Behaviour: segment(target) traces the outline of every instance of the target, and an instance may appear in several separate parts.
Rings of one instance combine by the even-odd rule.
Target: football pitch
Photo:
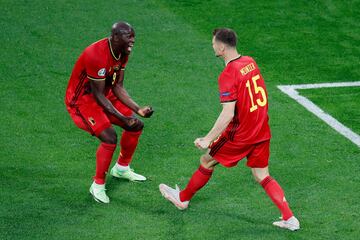
[[[215,1],[169,1],[165,0],[143,1],[72,1],[68,0],[48,1],[1,0],[1,49],[0,68],[2,84],[0,94],[1,107],[0,216],[0,239],[267,239],[360,239],[360,148],[294,100],[279,90],[278,85],[331,83],[360,81],[360,1],[237,1],[233,0]],[[273,227],[271,223],[279,217],[278,211],[259,184],[254,181],[244,159],[236,168],[217,167],[208,185],[195,196],[186,211],[179,211],[161,196],[157,188],[160,183],[185,185],[198,166],[201,152],[193,146],[194,139],[205,135],[213,125],[221,109],[217,87],[217,78],[224,66],[223,61],[214,57],[211,44],[212,30],[217,27],[231,27],[239,34],[239,53],[251,56],[257,61],[266,83],[269,96],[269,111],[272,134],[270,166],[271,174],[284,188],[288,202],[301,223],[301,231],[291,232]],[[132,164],[132,168],[150,178],[146,183],[131,183],[107,177],[107,190],[111,203],[107,205],[98,204],[91,197],[88,191],[95,168],[95,152],[98,146],[98,140],[77,128],[68,115],[63,100],[69,77],[76,59],[86,46],[108,35],[112,23],[124,19],[136,29],[136,42],[125,72],[125,88],[140,105],[152,105],[155,110],[153,117],[145,120],[145,128]],[[360,136],[360,86],[338,88],[301,89],[300,93],[355,133]],[[113,162],[119,153],[117,148]]]

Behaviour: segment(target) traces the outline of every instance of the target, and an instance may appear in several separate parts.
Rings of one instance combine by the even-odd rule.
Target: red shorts
[[[120,120],[113,116],[105,112],[103,108],[96,102],[92,95],[88,95],[82,99],[81,103],[74,107],[67,106],[67,109],[70,115],[74,122],[79,128],[84,130],[95,136],[99,136],[103,130],[109,128],[113,124],[120,126],[125,126]],[[119,112],[125,116],[131,116],[134,114],[132,110],[125,105],[113,95],[111,94],[108,98],[113,105]]]
[[[246,144],[240,145],[233,142],[222,136],[211,144],[209,154],[216,160],[221,164],[226,167],[231,167],[236,166],[239,161],[246,157],[247,157],[247,166],[251,168],[263,168],[268,166],[268,164],[270,153],[270,140],[266,140],[255,144]]]

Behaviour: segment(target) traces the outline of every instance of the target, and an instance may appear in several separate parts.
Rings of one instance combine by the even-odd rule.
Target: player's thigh
[[[228,140],[226,137],[221,137],[211,145],[209,154],[215,159],[222,165],[226,167],[233,167],[237,165],[239,161],[241,161],[252,149],[252,145],[248,145],[240,144],[236,142]]]
[[[267,140],[256,144],[254,144],[252,149],[247,155],[247,166],[253,168],[263,168],[267,167],[269,163],[270,151],[270,140]]]
[[[79,128],[84,130],[95,136],[99,136],[103,130],[107,129],[107,128],[111,127],[111,123],[107,116],[102,109],[96,102],[92,102],[68,109],[69,112],[74,122]]]

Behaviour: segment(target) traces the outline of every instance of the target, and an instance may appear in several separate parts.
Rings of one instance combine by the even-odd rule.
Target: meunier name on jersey
[[[255,67],[253,63],[249,63],[251,64],[246,65],[244,68],[240,69],[240,71],[243,76],[256,69],[255,68]]]

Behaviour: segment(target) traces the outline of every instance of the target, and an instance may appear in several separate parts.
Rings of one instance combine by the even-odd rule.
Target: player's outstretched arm
[[[118,82],[114,85],[113,90],[114,93],[116,97],[132,110],[139,115],[143,117],[148,118],[152,115],[154,111],[151,106],[139,107],[139,106],[129,95],[123,85],[124,75],[124,70],[121,70]]]

